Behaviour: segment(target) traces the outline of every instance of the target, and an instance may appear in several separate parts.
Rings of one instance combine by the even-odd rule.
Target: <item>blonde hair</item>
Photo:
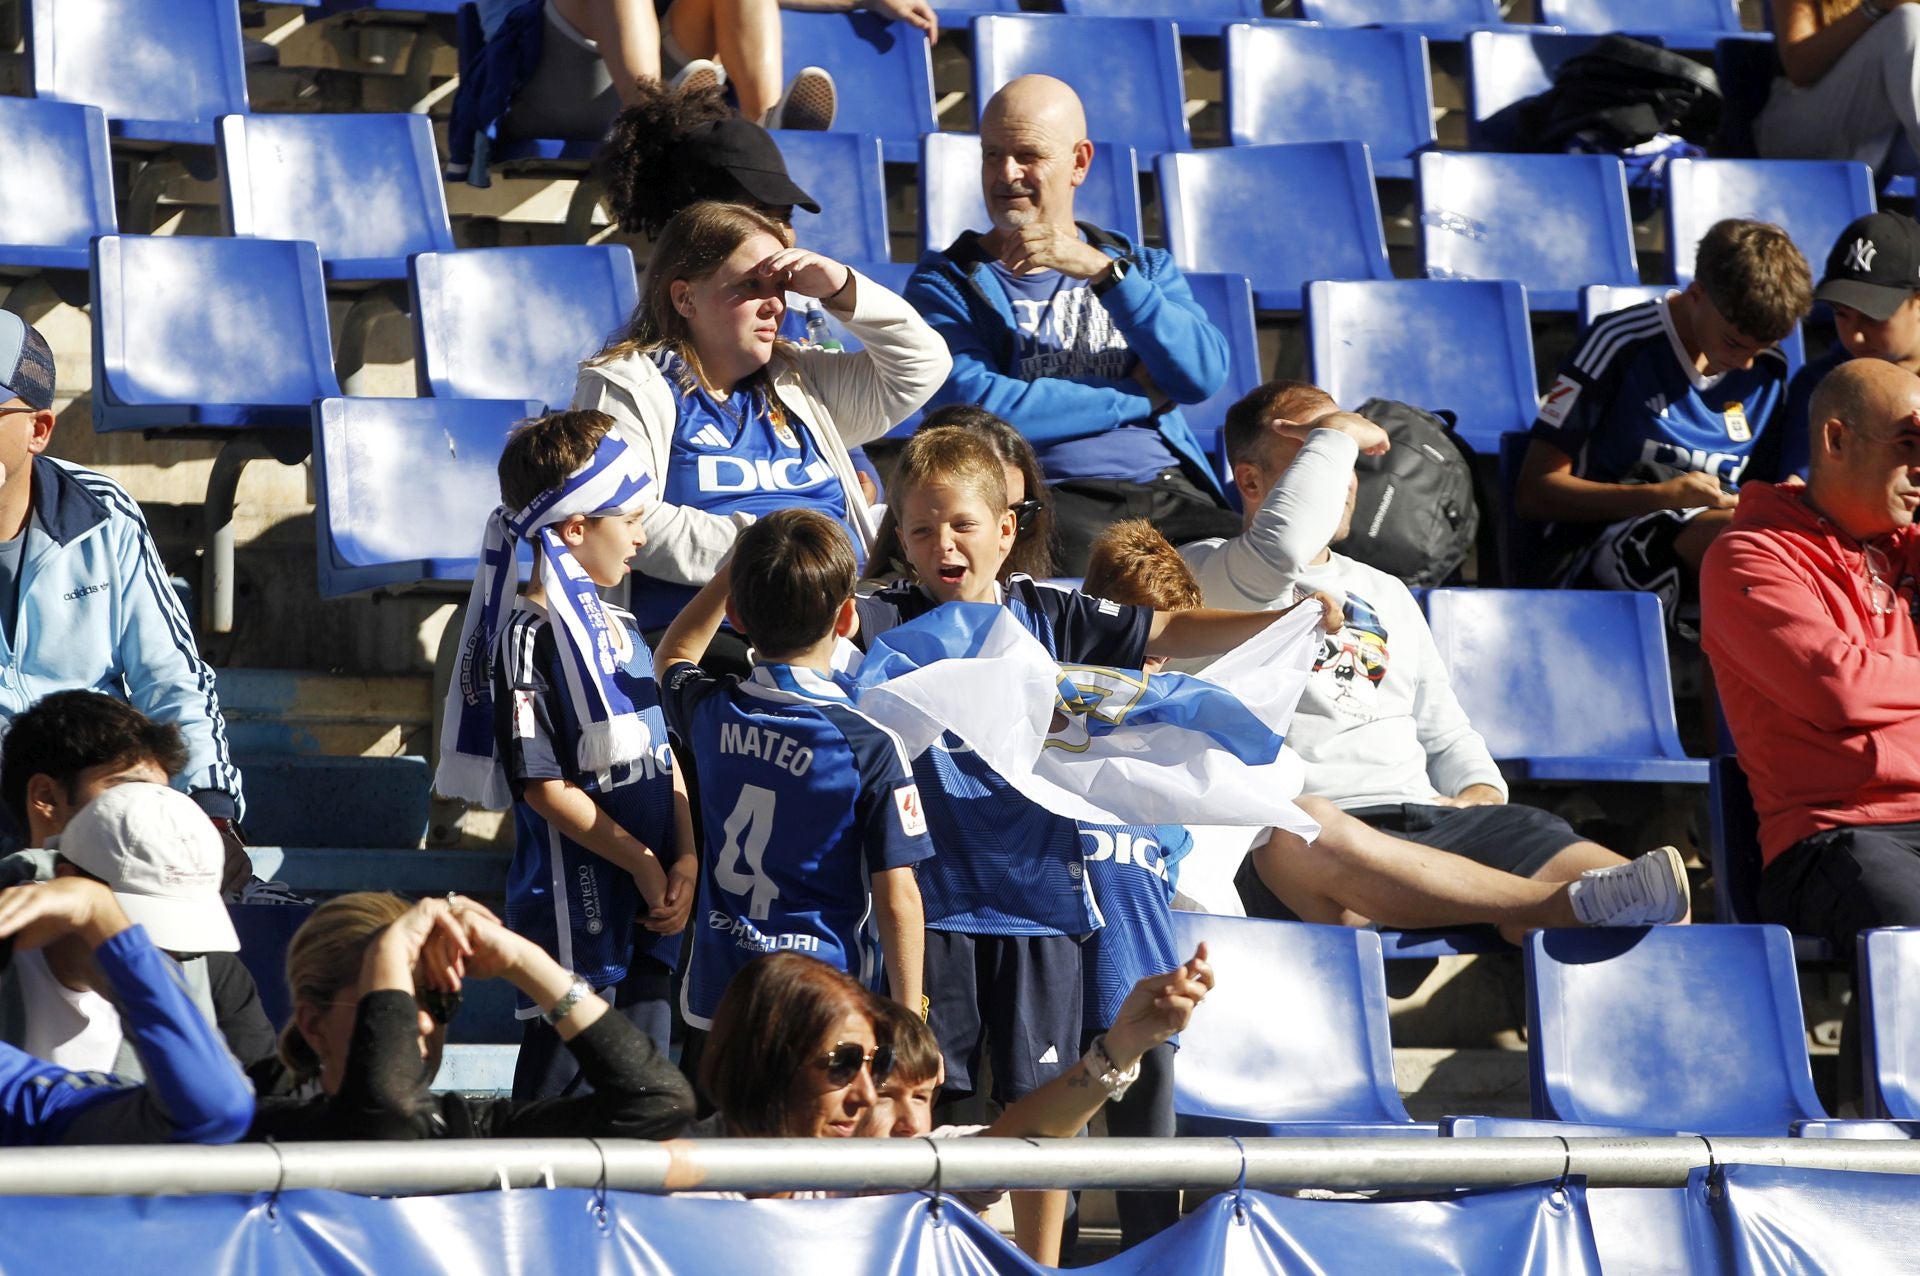
[[[320,905],[294,935],[287,952],[285,967],[286,982],[292,1004],[324,1005],[358,982],[366,949],[379,933],[409,910],[409,903],[389,892],[356,892],[337,897]],[[322,1062],[298,1026],[297,1015],[281,1030],[278,1055],[299,1084],[318,1076]]]
[[[743,243],[756,234],[767,234],[783,247],[787,244],[784,227],[756,209],[739,204],[703,200],[687,206],[669,220],[654,245],[643,282],[644,292],[626,329],[587,362],[596,367],[631,355],[665,348],[679,357],[702,385],[708,384],[687,320],[673,304],[671,288],[676,281],[696,282],[710,278]],[[773,401],[764,370],[748,381],[757,381]],[[776,353],[792,349],[791,343],[779,339],[774,346]]]
[[[999,513],[1008,509],[1005,472],[1002,460],[987,437],[971,429],[956,425],[921,429],[908,442],[897,459],[888,486],[890,508],[903,510],[909,493],[935,484],[961,488],[982,499],[990,510]]]

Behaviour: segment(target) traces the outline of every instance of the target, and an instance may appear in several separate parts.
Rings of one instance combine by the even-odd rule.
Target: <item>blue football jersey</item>
[[[580,787],[614,821],[670,864],[676,851],[673,816],[673,761],[652,669],[652,656],[628,612],[608,605],[609,616],[627,632],[632,646],[615,679],[640,710],[651,740],[646,757],[599,773],[583,772],[577,762],[581,725],[572,706],[551,625],[544,608],[520,598],[503,629],[493,668],[497,742],[517,796],[529,780],[560,779]],[[559,833],[523,800],[514,803],[515,849],[507,881],[505,919],[509,928],[530,939],[599,989],[624,978],[635,951],[677,967],[681,937],[636,929],[645,908],[631,873]],[[523,1018],[534,1014],[532,1002],[521,996],[518,1011]]]
[[[926,801],[927,819],[938,855],[919,875],[928,928],[980,934],[1021,935],[1085,935],[1101,924],[1088,886],[1077,825],[1025,799],[956,737],[945,736],[918,758],[913,767]],[[1060,661],[1138,670],[1143,664],[1153,609],[1117,604],[1015,575],[1004,586],[1004,602],[1016,618]],[[901,584],[858,600],[860,635],[873,636],[932,611],[939,603],[918,585]]]
[[[1600,317],[1585,333],[1544,396],[1530,434],[1573,458],[1574,475],[1604,484],[1656,480],[1680,471],[1705,473],[1737,488],[1763,434],[1782,414],[1787,388],[1787,359],[1776,347],[1760,352],[1749,369],[1707,378],[1695,370],[1672,324],[1665,298]],[[1557,550],[1577,549],[1599,531],[1601,523],[1553,524],[1547,535]]]
[[[676,395],[676,415],[661,492],[662,500],[722,516],[744,511],[757,516],[796,506],[818,509],[845,524],[847,517],[845,490],[807,429],[793,421],[776,399],[758,388],[743,388],[719,400],[691,379],[678,358],[662,350],[653,356]],[[635,575],[631,578],[632,607],[643,629],[651,630],[669,624],[698,589]]]
[[[744,680],[713,677],[689,662],[669,669],[664,689],[667,718],[694,761],[703,829],[702,891],[689,968],[682,986],[682,1011],[689,1023],[708,1028],[725,986],[743,964],[762,953],[791,950],[819,958],[877,989],[883,968],[871,897],[871,874],[921,863],[933,855],[919,793],[897,736],[859,712],[830,678],[797,666],[761,664]]]
[[[1184,826],[1115,826],[1079,824],[1088,876],[1103,924],[1083,945],[1084,1023],[1089,1031],[1111,1027],[1125,998],[1139,980],[1176,969],[1185,958],[1175,951],[1170,914],[1174,890],[1172,869],[1192,848],[1192,837]]]

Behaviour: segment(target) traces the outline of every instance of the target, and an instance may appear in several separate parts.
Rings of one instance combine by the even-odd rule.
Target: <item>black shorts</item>
[[[947,1070],[942,1100],[965,1098],[977,1092],[983,1051],[991,1050],[994,1101],[1004,1106],[1035,1090],[1079,1061],[1082,1030],[1082,969],[1080,940],[1070,936],[1000,936],[928,929],[925,942],[924,989],[930,1003],[929,1023],[940,1042]]]
[[[1683,608],[1697,607],[1697,587],[1692,571],[1677,553],[1676,540],[1701,509],[1655,511],[1607,525],[1571,564],[1562,583],[1565,588],[1648,592],[1658,595],[1666,624],[1671,629]]]
[[[1462,856],[1485,866],[1524,877],[1532,877],[1565,848],[1585,840],[1568,823],[1543,809],[1516,804],[1451,807],[1412,803],[1355,809],[1346,813],[1380,831],[1423,846]],[[1235,880],[1249,916],[1298,920],[1259,880],[1251,854],[1243,863]]]
[[[1920,823],[1842,827],[1814,834],[1786,849],[1762,870],[1757,907],[1762,921],[1783,925],[1799,935],[1828,940],[1840,960],[1851,960],[1857,932],[1870,928],[1920,925]]]

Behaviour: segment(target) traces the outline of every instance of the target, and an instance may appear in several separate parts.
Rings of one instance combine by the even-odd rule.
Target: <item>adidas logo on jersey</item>
[[[724,449],[732,446],[731,442],[718,428],[714,423],[708,422],[692,436],[691,442],[698,447]]]
[[[749,459],[730,455],[701,455],[697,463],[697,482],[702,493],[730,494],[757,491],[796,491],[827,481],[832,477],[831,468],[821,459],[807,466],[798,458],[791,457],[771,462],[764,458]]]
[[[1655,395],[1648,399],[1645,405],[1650,413],[1656,417],[1664,417],[1670,404],[1664,395]]]
[[[1054,1064],[1059,1062],[1058,1052],[1054,1045],[1050,1044],[1044,1053],[1035,1061],[1039,1064]]]

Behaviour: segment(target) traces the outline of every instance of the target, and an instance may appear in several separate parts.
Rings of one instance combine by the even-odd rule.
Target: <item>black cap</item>
[[[673,148],[672,167],[691,181],[696,175],[723,171],[756,203],[773,206],[798,206],[818,215],[821,207],[789,177],[781,152],[767,131],[749,121],[734,116],[692,129]]]
[[[1847,306],[1880,323],[1891,317],[1900,306],[1920,290],[1920,223],[1898,213],[1878,212],[1856,219],[1842,232],[1829,254],[1823,279],[1815,291],[1815,299]]]

